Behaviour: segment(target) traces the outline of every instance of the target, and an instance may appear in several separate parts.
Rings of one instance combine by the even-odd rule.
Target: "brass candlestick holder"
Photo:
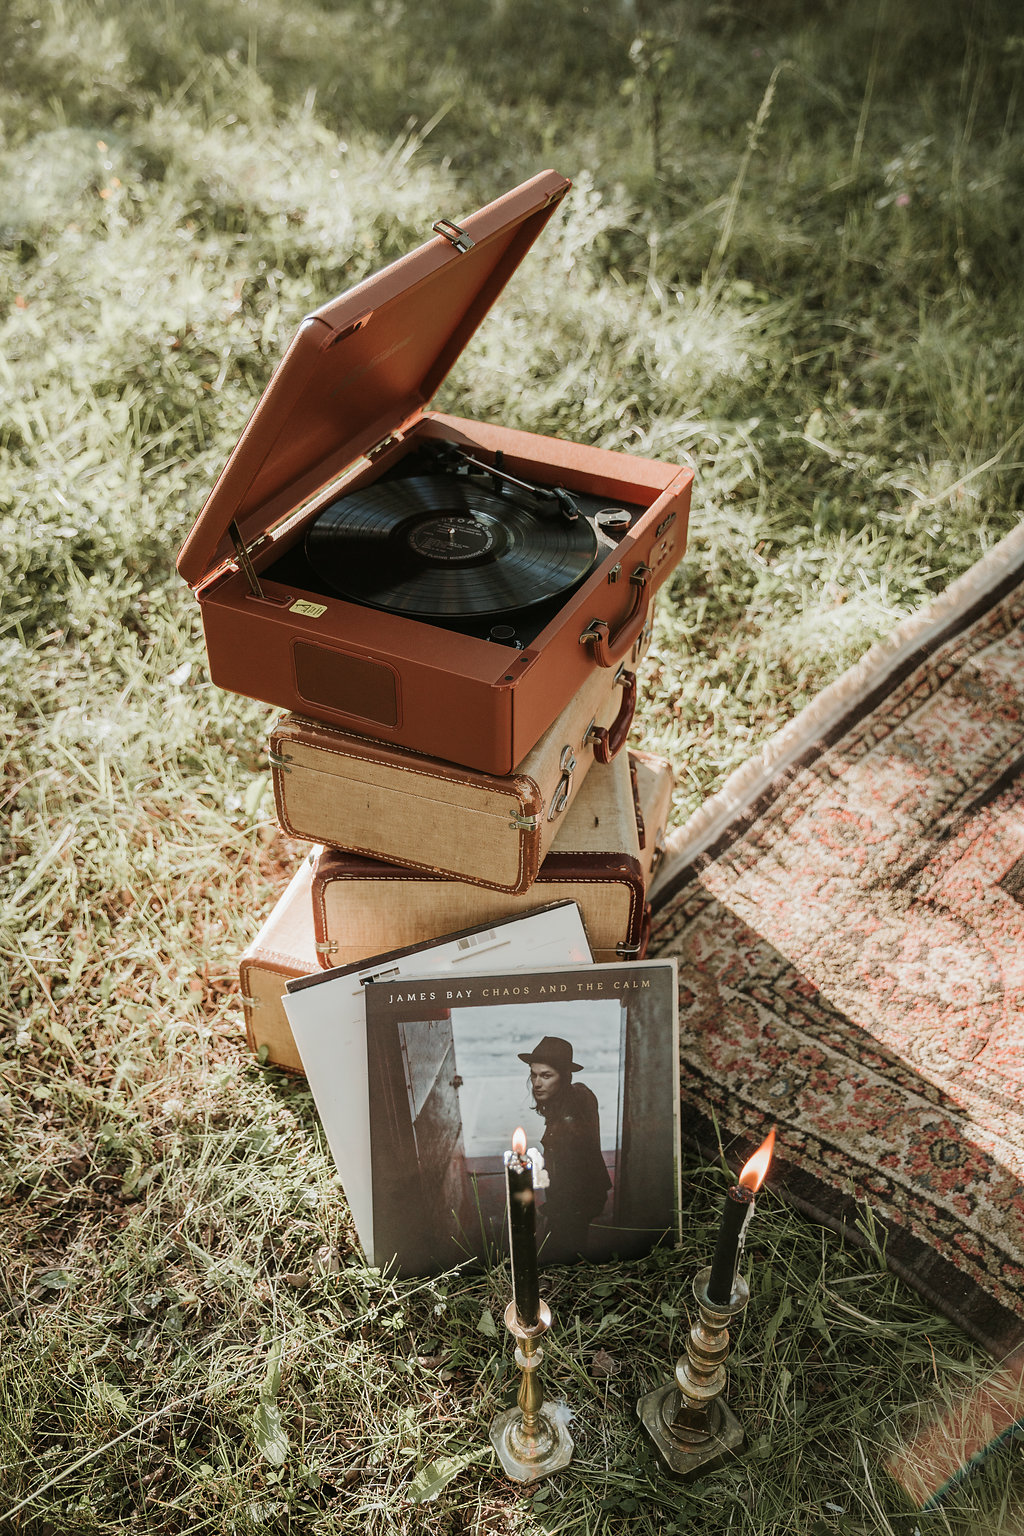
[[[674,1380],[637,1400],[637,1413],[669,1471],[679,1478],[689,1479],[714,1469],[739,1452],[744,1440],[743,1428],[724,1400],[729,1342],[728,1323],[744,1311],[751,1295],[745,1281],[737,1275],[729,1303],[710,1302],[706,1293],[711,1272],[710,1266],[698,1272],[692,1285],[700,1314],[687,1339],[686,1354],[677,1361]]]
[[[574,1446],[566,1426],[557,1418],[551,1405],[545,1403],[538,1373],[543,1354],[539,1341],[551,1325],[551,1313],[546,1303],[540,1302],[537,1325],[527,1329],[520,1321],[513,1300],[504,1313],[504,1323],[517,1342],[515,1359],[522,1372],[516,1407],[505,1411],[495,1418],[490,1429],[490,1439],[507,1476],[516,1481],[531,1482],[565,1468],[571,1460]]]

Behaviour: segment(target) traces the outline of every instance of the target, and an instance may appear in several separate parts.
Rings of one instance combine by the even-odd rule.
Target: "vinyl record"
[[[598,549],[596,534],[585,518],[541,517],[518,500],[496,494],[462,476],[441,473],[379,482],[340,498],[317,516],[306,535],[306,556],[318,576],[342,597],[412,617],[447,619],[502,615],[526,609],[570,590],[592,570]]]

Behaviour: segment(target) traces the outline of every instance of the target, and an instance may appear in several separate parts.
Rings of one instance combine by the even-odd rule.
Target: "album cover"
[[[365,991],[374,1252],[379,1265],[394,1259],[402,1275],[435,1273],[459,1264],[492,1262],[506,1250],[504,1155],[518,1126],[543,1157],[549,1182],[537,1195],[539,1262],[544,1264],[640,1257],[661,1241],[678,1239],[680,1225],[678,1043],[675,961],[669,960],[499,971],[459,979],[437,975],[376,982]]]
[[[289,980],[283,1005],[368,1263],[375,1263],[364,997],[378,979],[396,984],[403,976],[445,971],[454,975],[526,965],[578,965],[591,963],[592,954],[578,907],[574,901],[562,901],[503,920],[483,924],[347,965]]]

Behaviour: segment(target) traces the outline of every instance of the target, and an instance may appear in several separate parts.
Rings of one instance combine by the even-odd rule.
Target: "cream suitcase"
[[[241,994],[248,1044],[256,1055],[266,1046],[268,1062],[299,1074],[304,1070],[283,1005],[286,981],[319,970],[312,913],[312,876],[316,857],[320,850],[315,848],[304,858],[261,929],[242,956],[239,967]]]
[[[497,776],[439,761],[392,745],[349,734],[293,715],[285,716],[270,733],[270,753],[278,818],[286,833],[366,857],[511,893],[529,889],[595,759],[607,764],[623,747],[632,719],[636,695],[635,673],[622,666],[617,670],[596,669],[512,775]]]
[[[496,892],[423,872],[387,865],[326,849],[313,861],[313,913],[319,959],[324,968],[357,963],[368,955],[426,942],[475,923],[487,923],[563,899],[577,901],[596,962],[642,956],[648,927],[645,874],[649,864],[639,846],[637,805],[634,798],[629,754],[624,753],[609,765],[595,764],[572,805],[535,882],[526,893]],[[672,776],[668,763],[644,754],[637,785],[647,799],[639,805],[648,845],[654,849],[671,793]]]
[[[668,823],[671,812],[674,781],[670,763],[662,757],[631,747],[629,757],[637,814],[640,855],[646,886],[650,887],[665,851]]]

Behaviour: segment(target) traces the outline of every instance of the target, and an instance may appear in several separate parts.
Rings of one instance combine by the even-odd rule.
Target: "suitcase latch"
[[[440,218],[432,224],[433,231],[447,239],[459,253],[465,253],[474,247],[475,242],[462,228],[447,218]]]
[[[578,762],[571,746],[567,745],[562,750],[559,765],[561,776],[549,807],[547,819],[552,822],[566,807],[571,791],[573,775]]]
[[[533,832],[537,830],[540,821],[536,815],[525,815],[512,811],[509,825],[512,830]]]

